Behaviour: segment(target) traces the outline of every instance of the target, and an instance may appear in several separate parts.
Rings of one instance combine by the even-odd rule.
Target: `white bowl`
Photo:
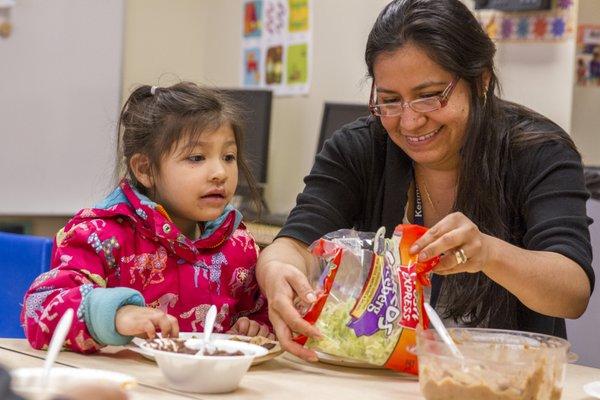
[[[113,385],[118,388],[127,390],[133,388],[137,385],[136,379],[131,376],[111,371],[94,369],[81,368],[53,367],[50,374],[46,388],[40,388],[43,372],[43,368],[21,368],[15,369],[10,372],[12,380],[11,387],[16,393],[30,399],[41,399],[54,397],[55,395],[68,394],[70,388],[76,386],[88,384],[93,385]]]
[[[201,356],[156,350],[145,346],[141,346],[153,354],[160,369],[171,387],[181,391],[199,393],[219,393],[230,392],[236,389],[245,373],[249,368],[254,358],[264,356],[269,351],[261,346],[243,342],[217,339],[210,342],[219,350],[226,351],[232,353],[238,351],[244,352],[244,356]],[[202,341],[198,339],[189,339],[186,344],[189,348],[200,348]]]

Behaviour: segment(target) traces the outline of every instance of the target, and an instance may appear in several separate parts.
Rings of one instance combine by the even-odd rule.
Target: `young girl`
[[[219,92],[185,82],[165,88],[142,86],[135,90],[124,105],[119,122],[119,130],[122,134],[121,152],[127,175],[112,193],[94,208],[81,210],[57,235],[52,260],[52,269],[36,278],[25,297],[22,318],[27,338],[35,349],[47,346],[58,321],[66,309],[73,308],[77,316],[67,337],[67,347],[78,352],[94,352],[104,345],[124,345],[137,335],[153,338],[158,330],[165,336],[177,336],[180,331],[202,331],[206,312],[211,305],[217,305],[216,331],[253,336],[270,334],[266,303],[257,286],[255,271],[258,250],[253,239],[241,222],[241,214],[228,204],[236,190],[239,167],[250,184],[254,182],[241,154],[241,125],[236,107]]]

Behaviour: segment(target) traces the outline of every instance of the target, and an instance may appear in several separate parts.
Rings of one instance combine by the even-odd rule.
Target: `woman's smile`
[[[415,146],[422,146],[426,145],[431,142],[437,137],[443,126],[441,126],[435,130],[420,136],[401,134],[406,140],[408,144]]]

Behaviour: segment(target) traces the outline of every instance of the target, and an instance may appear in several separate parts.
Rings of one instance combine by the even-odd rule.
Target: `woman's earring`
[[[483,106],[485,107],[487,100],[487,88],[486,88],[483,93]]]

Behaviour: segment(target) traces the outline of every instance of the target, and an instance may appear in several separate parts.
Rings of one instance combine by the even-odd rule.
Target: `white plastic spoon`
[[[454,356],[461,359],[464,359],[464,357],[454,342],[437,313],[434,309],[429,303],[425,302],[424,305],[425,309],[430,321],[442,340],[448,347],[451,351]]]
[[[42,391],[46,388],[52,367],[59,353],[62,348],[67,334],[71,326],[73,318],[73,310],[69,308],[65,312],[59,321],[53,334],[49,346],[44,364],[41,385]]]
[[[215,305],[211,305],[207,313],[205,318],[204,329],[204,337],[201,349],[195,355],[203,355],[205,349],[210,343],[210,336],[212,333],[217,314],[217,309]]]

